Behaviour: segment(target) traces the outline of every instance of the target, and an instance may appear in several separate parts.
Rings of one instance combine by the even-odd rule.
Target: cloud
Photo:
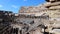
[[[18,8],[18,6],[14,5],[11,6],[14,8]]]
[[[0,5],[0,7],[3,7],[3,5]]]

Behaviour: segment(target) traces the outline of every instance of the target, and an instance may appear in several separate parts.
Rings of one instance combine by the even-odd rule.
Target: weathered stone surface
[[[60,1],[60,0],[46,0],[47,2],[51,2],[55,1],[56,3],[56,1]]]
[[[53,9],[51,10],[58,9],[56,10],[60,9],[60,5],[58,6],[53,6],[48,9]]]
[[[43,5],[47,7],[48,6],[56,6],[60,5],[60,2],[53,2],[55,3],[50,3]]]
[[[56,27],[57,29],[60,28],[60,25],[59,25],[60,24],[60,0],[46,0],[47,2],[39,6],[35,6],[33,7],[33,6],[30,6],[30,7],[22,7],[21,10],[19,11],[19,14],[20,16],[18,17],[16,22],[20,23],[21,24],[25,25],[23,26],[24,28],[20,28],[23,29],[23,31],[24,33],[23,34],[29,33],[29,34],[40,34],[40,33],[42,34],[41,32],[42,32],[41,29],[44,29],[44,31],[43,32],[47,32],[47,33],[49,34],[49,33],[52,33],[52,34],[55,33],[56,34],[58,33],[59,34],[59,32],[55,32],[53,31]],[[30,23],[35,22],[33,24]],[[47,15],[48,17],[45,16]],[[43,24],[43,26],[41,24]],[[41,28],[41,29],[38,28]],[[39,19],[41,19],[39,20]],[[45,28],[45,27],[47,27]],[[48,32],[50,32],[48,33]],[[48,8],[47,7],[48,7]],[[38,17],[39,17],[39,18]],[[38,18],[38,19],[37,19]],[[18,25],[19,26],[19,25]],[[39,26],[38,26],[39,25]],[[16,26],[17,27],[17,26]]]

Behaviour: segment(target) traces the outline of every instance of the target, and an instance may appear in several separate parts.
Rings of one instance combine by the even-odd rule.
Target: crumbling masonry
[[[46,3],[43,4],[38,6],[22,7],[20,8],[22,9],[20,9],[18,14],[15,14],[9,11],[0,11],[0,34],[60,34],[60,0],[46,0]]]

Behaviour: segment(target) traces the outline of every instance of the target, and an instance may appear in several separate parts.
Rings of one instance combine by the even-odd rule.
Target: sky
[[[20,9],[20,7],[25,6],[36,6],[44,3],[46,1],[44,0],[0,0],[0,10],[13,11],[11,12],[17,13],[18,13],[18,12]]]

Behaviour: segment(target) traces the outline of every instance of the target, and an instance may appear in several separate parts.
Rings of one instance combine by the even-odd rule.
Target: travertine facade
[[[60,25],[59,25],[60,24],[59,22],[60,22],[60,0],[46,0],[46,3],[44,3],[43,5],[40,5],[40,6],[35,6],[35,7],[26,7],[25,8],[23,7],[22,9],[24,9],[19,11],[20,13],[19,14],[24,14],[24,15],[33,15],[33,16],[49,16],[49,19],[47,20],[46,19],[41,19],[44,24],[47,27],[47,29],[45,29],[45,32],[47,32],[48,34],[52,33],[52,34],[59,34],[60,31],[60,29],[59,29],[60,27],[59,27]],[[49,33],[48,32],[49,32]]]
[[[59,12],[60,14],[60,5],[58,4],[60,4],[59,0],[46,0],[47,2],[42,5],[33,7],[34,6],[28,7],[22,7],[20,11],[19,10],[20,14],[24,13],[25,14],[36,14],[34,15],[38,14],[36,15],[41,14],[39,16],[43,15],[45,12],[47,16],[48,15],[52,18],[59,18],[60,16]],[[48,1],[49,1],[49,2],[48,3]]]

